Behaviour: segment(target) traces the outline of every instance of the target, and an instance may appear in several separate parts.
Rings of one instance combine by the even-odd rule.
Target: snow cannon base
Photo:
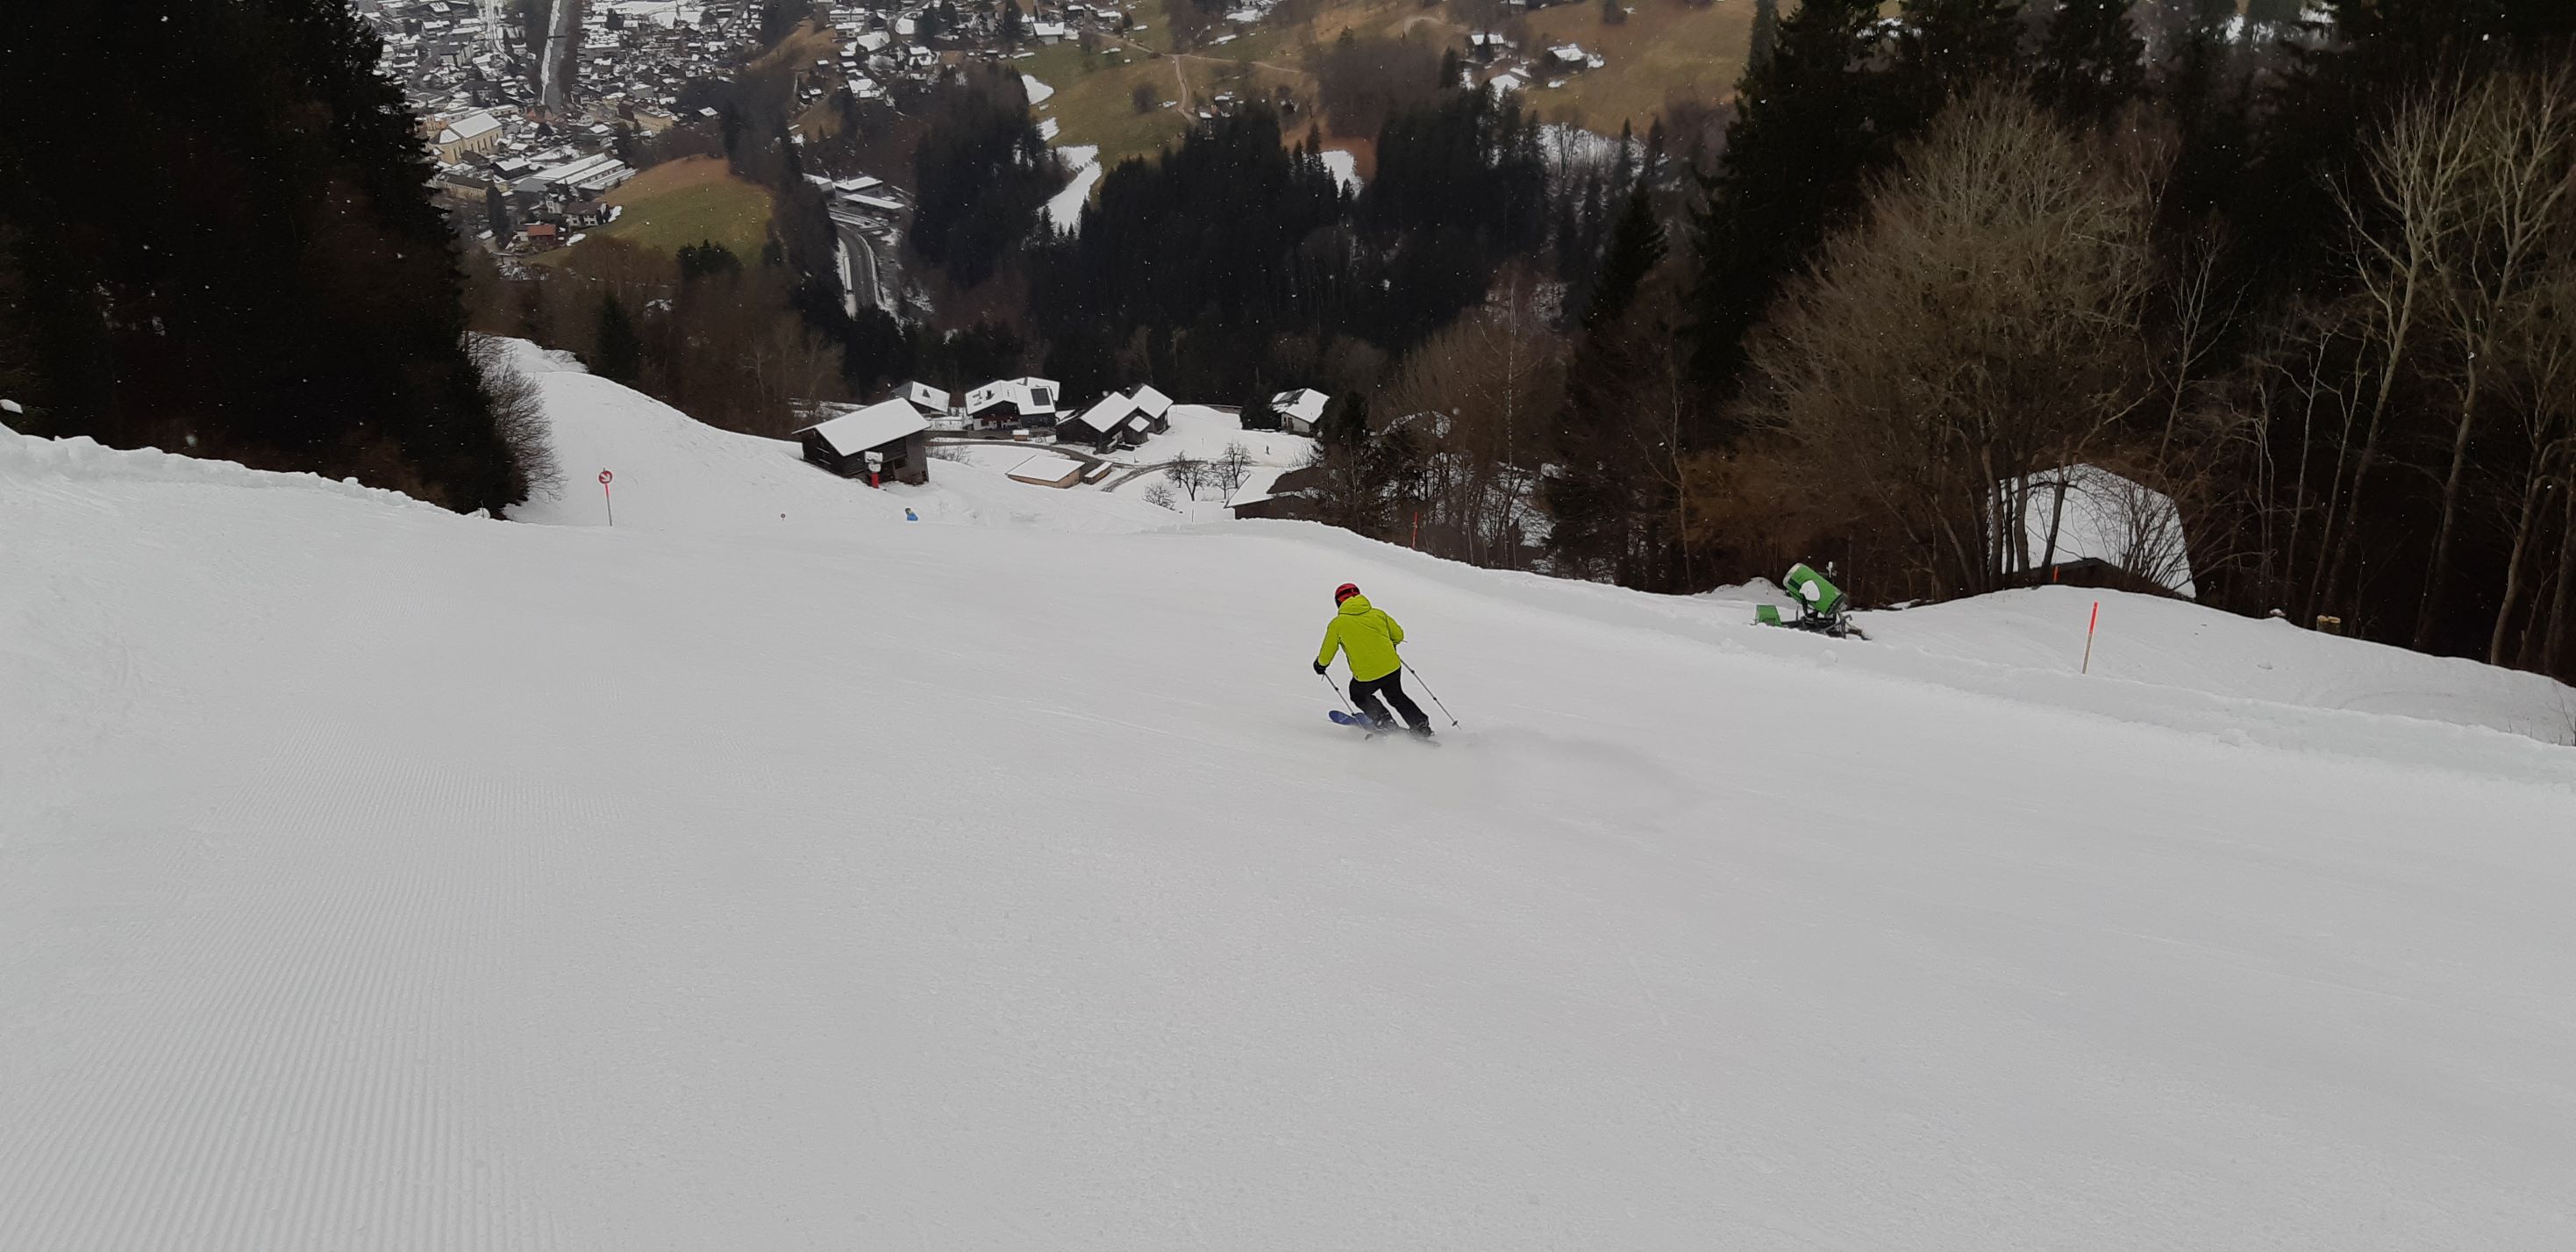
[[[1850,619],[1848,597],[1838,588],[1804,563],[1792,566],[1782,583],[1797,605],[1799,614],[1793,619],[1785,617],[1777,605],[1756,605],[1755,624],[1783,627],[1823,634],[1831,638],[1868,638]]]

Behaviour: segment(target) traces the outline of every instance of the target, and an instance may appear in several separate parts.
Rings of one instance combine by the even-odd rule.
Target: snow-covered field
[[[1174,404],[1168,414],[1169,431],[1152,436],[1138,446],[1108,453],[1103,459],[1130,465],[1160,464],[1184,457],[1210,461],[1223,455],[1229,444],[1242,444],[1256,465],[1284,469],[1305,465],[1316,447],[1313,438],[1274,431],[1244,431],[1238,415],[1206,405]]]
[[[929,489],[875,492],[798,465],[791,446],[713,432],[595,378],[545,375],[571,486],[520,524],[464,518],[345,484],[0,433],[0,1248],[2543,1249],[2576,1243],[2576,755],[2511,728],[2558,688],[2159,601],[2107,596],[2092,677],[2069,673],[2090,594],[2060,589],[1870,617],[1871,644],[1752,628],[1739,598],[1668,600],[1462,568],[1298,523],[1145,530],[1151,507],[941,461]],[[1333,699],[1305,669],[1342,579],[1404,620],[1410,653],[1463,722],[1440,747],[1358,741],[1321,718]],[[613,456],[619,527],[585,515]]]

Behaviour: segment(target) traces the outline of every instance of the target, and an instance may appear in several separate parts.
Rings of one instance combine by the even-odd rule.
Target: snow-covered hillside
[[[343,484],[0,434],[0,1248],[2086,1248],[2563,1248],[2576,1234],[2576,753],[2504,727],[2538,688],[2437,663],[2452,709],[2372,707],[2366,689],[2422,691],[2426,669],[2350,643],[2152,600],[2108,602],[2091,678],[2070,674],[2062,591],[1870,617],[1871,644],[1753,629],[1737,601],[1665,599],[1464,569],[1298,523],[1147,529],[1152,506],[941,462],[928,489],[874,492],[798,465],[789,446],[715,433],[600,380],[546,375],[570,487],[517,524],[452,515]],[[1307,669],[1335,584],[1348,578],[1405,622],[1409,652],[1463,722],[1438,746],[1362,741],[1323,720],[1333,698]],[[597,524],[595,461],[617,469],[617,529]]]
[[[512,512],[513,519],[555,525],[606,526],[612,506],[619,528],[708,533],[771,532],[808,525],[832,528],[904,521],[906,509],[925,522],[1034,527],[1063,531],[1132,531],[1169,526],[1172,513],[1139,500],[1030,487],[1007,479],[1008,464],[1027,459],[1030,449],[1006,444],[1001,465],[943,461],[933,467],[929,486],[892,485],[880,492],[806,464],[798,444],[719,430],[621,385],[590,375],[563,354],[541,352],[523,341],[506,341],[516,367],[537,386],[549,420],[564,482]],[[614,475],[607,496],[596,477],[603,468]]]

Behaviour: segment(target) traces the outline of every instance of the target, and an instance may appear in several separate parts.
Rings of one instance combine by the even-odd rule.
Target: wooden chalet
[[[895,481],[918,485],[928,482],[927,421],[911,403],[897,398],[843,413],[796,432],[808,461],[845,477],[863,477],[875,473],[879,482]],[[878,454],[879,464],[873,468],[869,463],[869,453]]]

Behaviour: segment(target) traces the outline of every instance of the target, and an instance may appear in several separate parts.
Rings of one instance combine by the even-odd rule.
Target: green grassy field
[[[1713,102],[1729,98],[1742,71],[1750,33],[1752,5],[1741,0],[1725,0],[1706,8],[1689,8],[1675,0],[1629,0],[1634,9],[1623,24],[1604,24],[1597,4],[1566,4],[1539,10],[1526,19],[1535,36],[1533,53],[1555,43],[1572,42],[1605,57],[1605,66],[1566,76],[1566,86],[1552,90],[1538,83],[1527,93],[1528,103],[1550,118],[1571,117],[1595,132],[1615,135],[1625,120],[1642,134],[1670,97],[1690,94]]]
[[[1258,28],[1187,54],[1173,55],[1164,0],[1144,0],[1134,12],[1147,29],[1121,40],[1104,39],[1088,59],[1073,41],[1038,49],[1035,55],[1012,62],[1019,70],[1054,88],[1055,94],[1036,114],[1057,119],[1061,127],[1056,144],[1099,146],[1104,163],[1149,153],[1181,136],[1216,92],[1227,91],[1267,98],[1284,83],[1304,106],[1311,106],[1311,89],[1301,68],[1307,27]],[[1153,88],[1157,107],[1139,114],[1132,95],[1140,82]],[[1302,135],[1303,124],[1291,118],[1290,127]]]
[[[610,204],[625,206],[619,220],[589,232],[592,237],[621,238],[640,247],[665,252],[710,239],[730,249],[747,263],[756,260],[767,237],[772,205],[768,190],[735,176],[719,157],[693,157],[652,167],[603,198]]]
[[[1215,93],[1225,91],[1268,100],[1284,85],[1302,110],[1286,119],[1290,139],[1301,138],[1313,120],[1313,82],[1303,69],[1308,48],[1348,31],[1364,36],[1408,35],[1463,47],[1464,30],[1445,9],[1426,10],[1417,0],[1328,0],[1301,23],[1265,25],[1185,54],[1172,54],[1165,0],[1144,0],[1135,13],[1146,29],[1124,39],[1102,38],[1089,56],[1073,41],[1041,47],[1010,64],[1054,90],[1035,114],[1059,122],[1058,146],[1096,145],[1106,165],[1176,142]],[[1616,134],[1624,120],[1642,133],[1671,99],[1688,95],[1712,102],[1727,99],[1741,73],[1753,6],[1741,0],[1694,8],[1680,0],[1630,0],[1634,9],[1620,25],[1604,24],[1598,5],[1569,2],[1523,16],[1529,52],[1571,41],[1606,58],[1603,68],[1566,75],[1564,87],[1548,88],[1543,78],[1524,95],[1527,106],[1548,120],[1570,121],[1604,134]],[[1132,98],[1140,82],[1152,88],[1157,106],[1140,114]],[[1362,150],[1365,173],[1367,142],[1331,144]]]

